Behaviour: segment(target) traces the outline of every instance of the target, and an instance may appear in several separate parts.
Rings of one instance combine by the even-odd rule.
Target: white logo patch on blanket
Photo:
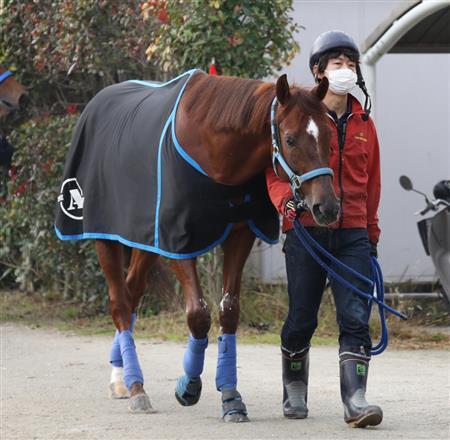
[[[61,187],[61,191],[58,197],[58,201],[62,211],[69,217],[75,220],[82,220],[83,218],[82,209],[83,211],[84,197],[83,192],[76,178],[69,178],[64,181]]]

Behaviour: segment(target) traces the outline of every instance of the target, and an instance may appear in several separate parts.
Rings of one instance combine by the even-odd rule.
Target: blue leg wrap
[[[119,339],[118,341],[119,332],[117,329],[113,340],[111,349],[109,359],[110,364],[115,367],[123,367],[123,363],[121,354],[120,350]],[[132,313],[131,317],[131,321],[130,330],[132,334],[134,331],[135,322],[137,317],[136,313]]]
[[[120,332],[118,337],[120,346],[121,355],[123,360],[124,370],[124,382],[128,389],[131,389],[131,387],[135,382],[144,383],[143,375],[140,367],[134,342],[132,334],[129,330],[125,330],[127,331]]]
[[[222,391],[225,389],[235,389],[237,385],[236,348],[236,334],[224,334],[218,338],[218,356],[216,376],[216,387],[218,391]]]
[[[189,379],[194,379],[199,377],[203,371],[204,363],[205,351],[207,347],[208,343],[208,338],[195,339],[191,334],[189,337],[188,344],[184,354],[183,365],[184,370],[186,375]]]

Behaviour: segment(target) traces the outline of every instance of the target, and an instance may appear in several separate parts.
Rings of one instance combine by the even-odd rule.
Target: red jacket
[[[338,198],[342,200],[340,216],[337,222],[329,226],[331,229],[342,228],[367,228],[370,241],[377,244],[380,233],[377,213],[380,196],[380,169],[379,146],[375,126],[371,118],[367,122],[362,120],[363,110],[357,99],[350,95],[352,112],[347,120],[345,143],[341,153],[339,147],[337,125],[329,114],[329,123],[333,133],[330,144],[330,166],[334,172],[334,189]],[[271,166],[266,171],[266,179],[269,195],[273,203],[279,212],[283,214],[285,200],[293,196],[289,182],[282,181],[275,174]],[[303,213],[300,218],[301,222],[304,226],[317,226],[310,213]],[[283,233],[292,228],[292,222],[283,216]],[[340,170],[340,158],[342,156],[342,169]]]

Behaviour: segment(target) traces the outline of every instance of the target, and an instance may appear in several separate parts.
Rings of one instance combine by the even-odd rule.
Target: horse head
[[[22,108],[25,104],[27,94],[24,86],[22,85],[12,77],[12,73],[7,70],[2,66],[0,66],[0,119],[11,112]]]
[[[290,180],[295,194],[304,201],[318,224],[327,225],[336,221],[339,213],[339,202],[334,191],[332,181],[332,171],[328,168],[330,146],[331,130],[327,122],[326,109],[322,102],[328,89],[328,82],[325,78],[311,91],[289,86],[286,75],[281,75],[276,84],[276,101],[278,108],[273,113],[272,127],[276,134],[273,144],[275,154],[274,165],[278,175],[282,178]]]

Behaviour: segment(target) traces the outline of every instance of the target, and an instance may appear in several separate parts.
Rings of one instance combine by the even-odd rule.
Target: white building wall
[[[450,178],[450,113],[449,109],[450,87],[450,55],[445,54],[419,55],[387,54],[377,64],[377,107],[376,122],[381,148],[382,195],[379,213],[382,232],[379,245],[379,254],[386,281],[426,281],[434,278],[435,272],[430,259],[423,250],[417,230],[415,212],[423,207],[423,200],[419,195],[405,191],[397,184],[400,174],[408,174],[416,188],[431,195],[433,186],[440,179]],[[373,30],[398,5],[398,1],[319,1],[299,0],[294,2],[294,19],[306,28],[297,35],[301,45],[301,51],[290,66],[284,69],[289,81],[311,86],[313,80],[308,67],[310,49],[315,38],[321,33],[331,29],[339,29],[349,33],[360,45]],[[285,280],[284,258],[280,245],[271,247],[265,244],[256,244],[249,263],[250,273],[258,273],[264,282],[276,282]],[[356,93],[359,99],[362,94]]]

